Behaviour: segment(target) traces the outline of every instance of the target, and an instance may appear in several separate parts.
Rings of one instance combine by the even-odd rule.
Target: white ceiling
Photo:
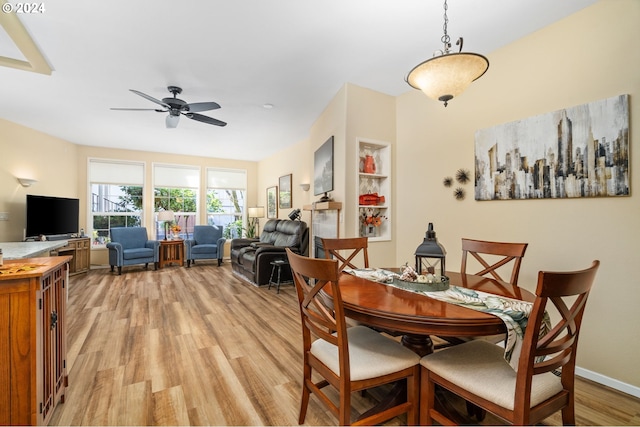
[[[77,144],[237,159],[259,160],[308,137],[310,126],[342,86],[348,82],[394,96],[412,90],[403,80],[408,71],[440,48],[443,29],[443,6],[440,1],[412,0],[118,0],[100,1],[56,0],[43,2],[45,13],[18,15],[54,70],[50,76],[1,66],[0,117]],[[453,42],[463,35],[464,50],[485,54],[491,60],[492,51],[598,1],[590,0],[448,0],[448,32]],[[153,103],[127,90],[135,89],[158,99],[169,96],[166,85],[183,87],[181,98],[187,102],[217,101],[223,108],[200,113],[229,123],[226,127],[213,126],[182,117],[177,129],[165,129],[165,114],[151,111],[111,111],[110,107],[155,108]],[[21,56],[6,34],[0,31],[0,56]],[[273,109],[264,109],[265,103],[273,104]]]

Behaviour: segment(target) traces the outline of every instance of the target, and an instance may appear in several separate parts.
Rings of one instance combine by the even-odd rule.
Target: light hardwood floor
[[[228,262],[217,268],[215,262],[199,262],[190,268],[168,267],[157,271],[143,270],[142,266],[125,267],[122,276],[113,275],[108,269],[98,269],[70,278],[67,318],[69,386],[64,404],[58,405],[50,425],[297,425],[301,372],[301,343],[299,317],[292,285],[283,285],[278,295],[274,289],[254,287],[234,277]],[[640,400],[581,379],[577,386],[576,411],[578,425],[640,425]],[[312,397],[306,420],[307,425],[335,425],[337,420]],[[371,394],[365,397],[355,394],[354,405],[360,412],[371,404]],[[545,424],[561,425],[559,414],[546,420]],[[497,424],[501,422],[488,416],[483,424]],[[403,419],[394,419],[389,425],[401,424]]]

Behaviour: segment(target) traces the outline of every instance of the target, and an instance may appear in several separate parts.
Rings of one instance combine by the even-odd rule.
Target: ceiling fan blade
[[[227,124],[228,123],[210,117],[195,113],[185,113],[184,115],[189,118],[195,120],[209,124],[219,126],[226,126]]]
[[[164,107],[168,109],[172,108],[167,104],[162,101],[159,100],[148,95],[133,89],[130,89],[130,91],[148,100],[163,106]]]
[[[168,114],[165,121],[166,125],[166,128],[176,128],[178,124],[180,117],[179,115],[174,115]]]
[[[210,110],[219,109],[220,107],[219,103],[213,102],[201,102],[197,103],[190,103],[184,106],[183,109],[184,111],[195,112],[206,111]]]
[[[111,110],[130,111],[151,111],[162,112],[166,112],[167,110],[154,109],[144,108],[110,108]]]

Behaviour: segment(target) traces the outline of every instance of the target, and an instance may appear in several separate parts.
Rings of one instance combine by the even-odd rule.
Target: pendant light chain
[[[445,0],[444,3],[444,17],[443,15],[444,21],[443,28],[444,34],[441,39],[442,44],[443,42],[444,48],[444,52],[445,54],[449,52],[449,49],[451,45],[450,42],[450,38],[447,32],[448,19],[447,12],[448,9],[447,0]]]

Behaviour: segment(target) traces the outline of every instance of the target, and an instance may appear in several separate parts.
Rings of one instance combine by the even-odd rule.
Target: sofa
[[[112,272],[114,271],[114,267],[118,267],[118,274],[122,274],[122,267],[139,264],[145,264],[145,270],[149,263],[153,263],[155,270],[159,261],[159,248],[160,242],[156,240],[149,240],[146,227],[111,227],[110,232],[111,240],[106,246],[108,250],[109,262]]]
[[[216,259],[219,267],[221,265],[224,251],[224,245],[226,240],[223,236],[223,227],[212,225],[194,225],[193,238],[185,240],[186,256],[187,267],[189,268],[193,262],[195,265],[195,260],[210,259]]]
[[[272,268],[271,262],[275,260],[287,260],[285,248],[288,248],[294,252],[308,257],[309,237],[309,231],[306,223],[302,221],[271,219],[264,226],[259,239],[238,238],[231,241],[230,246],[231,263],[233,272],[256,286],[268,285],[270,279]],[[289,268],[283,268],[281,274],[281,281],[291,280],[291,273]]]

